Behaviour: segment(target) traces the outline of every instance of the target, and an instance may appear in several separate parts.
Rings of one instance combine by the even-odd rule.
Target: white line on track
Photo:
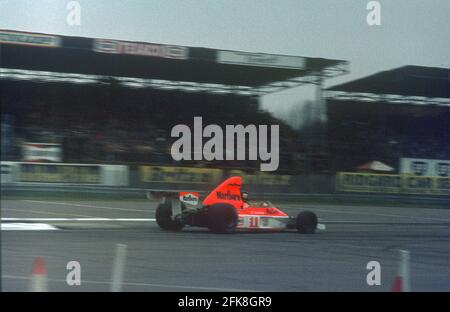
[[[330,225],[336,224],[349,225],[353,224],[360,225],[450,225],[450,222],[444,220],[444,221],[437,222],[439,221],[434,222],[426,221],[428,222],[412,221],[385,221],[387,222],[379,221],[350,221],[344,220],[330,221],[326,221],[322,219],[319,219],[323,222]]]
[[[92,205],[78,204],[74,203],[62,202],[44,201],[28,200],[24,200],[22,201],[33,203],[43,204],[58,205],[70,206],[88,208],[98,209],[115,210],[123,211],[136,212],[144,212],[148,213],[150,209],[149,210],[135,209],[124,208],[116,207],[109,207]]]
[[[340,211],[332,210],[319,208],[315,208],[314,210],[333,213],[340,214],[364,215],[373,216],[393,217],[400,218],[416,219],[431,220],[437,221],[450,222],[450,219],[437,218],[427,217],[410,216],[391,214],[370,213],[364,212],[360,212]]]
[[[6,221],[11,222],[20,221],[47,222],[72,221],[107,221],[130,222],[141,222],[156,221],[156,219],[154,218],[100,218],[96,217],[94,218],[1,218],[1,221]]]
[[[391,217],[400,218],[415,219],[430,220],[446,222],[450,222],[450,219],[446,219],[429,217],[408,216],[404,215],[390,214],[375,213],[365,212],[341,211],[319,208],[314,208],[315,210],[320,211],[333,213],[338,214],[362,215],[373,216]],[[143,212],[147,213],[153,210],[150,206],[148,210],[137,209],[133,209],[116,207],[111,207],[91,205],[80,204],[64,202],[45,201],[29,200],[21,200],[25,202],[43,204],[60,205],[98,209],[114,210],[134,212]],[[5,210],[18,210],[14,209],[2,209]],[[40,213],[36,211],[29,211],[35,213]],[[78,215],[81,217],[84,215]]]
[[[94,217],[96,216],[89,215],[85,215],[69,213],[59,213],[44,211],[27,210],[21,209],[2,208],[0,209],[3,211],[8,211],[21,212],[25,212],[33,214],[50,215],[55,215],[59,216],[63,215],[77,217]]]
[[[44,231],[51,230],[58,230],[57,228],[51,225],[42,223],[2,223],[0,226],[1,230],[12,231],[12,230],[17,231],[39,231],[46,230]]]
[[[256,292],[255,290],[251,290],[228,288],[209,287],[197,286],[191,286],[179,285],[167,284],[147,283],[123,282],[122,285],[127,286],[153,287],[164,288],[173,288],[178,289],[197,290],[214,291],[235,292]],[[2,275],[2,279],[30,280],[32,278],[26,276],[6,275]],[[82,280],[82,284],[96,284],[109,285],[111,282],[102,281],[86,280]],[[53,279],[47,279],[52,282],[56,282],[67,283],[67,280]]]

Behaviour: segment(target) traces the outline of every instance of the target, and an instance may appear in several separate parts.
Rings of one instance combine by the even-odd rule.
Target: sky
[[[350,74],[326,81],[325,87],[352,80],[378,72],[406,65],[418,65],[450,68],[450,0],[379,0],[381,25],[369,26],[366,19],[370,12],[366,7],[369,0],[173,0],[78,0],[81,10],[81,25],[68,25],[66,19],[69,12],[66,7],[70,0],[0,0],[0,29],[6,29],[67,35],[149,42],[290,55],[342,59],[350,62]],[[278,115],[314,97],[314,89],[310,87],[300,87],[262,97],[262,107]]]

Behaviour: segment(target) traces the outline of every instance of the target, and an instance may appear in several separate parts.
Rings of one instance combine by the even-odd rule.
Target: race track
[[[413,291],[450,291],[450,209],[377,207],[357,206],[279,204],[281,208],[293,214],[307,208],[317,213],[320,221],[328,227],[314,235],[302,235],[295,232],[271,233],[238,233],[231,235],[212,234],[202,229],[187,229],[180,232],[167,232],[160,230],[153,220],[156,203],[148,201],[113,201],[5,200],[0,202],[2,222],[38,222],[53,225],[59,230],[27,231],[1,231],[1,245],[2,291],[28,291],[33,260],[41,256],[47,263],[49,291],[109,291],[116,243],[127,244],[127,255],[123,291],[389,291],[398,269],[398,249],[410,250],[411,259],[411,287]],[[81,264],[81,286],[67,286],[66,281],[66,264],[73,259]],[[381,263],[381,286],[368,286],[366,282],[367,263],[374,260]]]

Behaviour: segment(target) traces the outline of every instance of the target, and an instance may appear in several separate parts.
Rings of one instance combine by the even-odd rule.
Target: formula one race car
[[[274,206],[269,202],[263,202],[258,204],[246,202],[241,193],[242,177],[235,176],[229,178],[216,187],[199,205],[199,192],[188,192],[166,193],[160,194],[161,202],[156,210],[156,222],[162,229],[175,231],[180,230],[186,225],[206,228],[215,233],[232,233],[237,229],[252,231],[282,231],[288,229],[295,229],[300,233],[310,234],[315,232],[318,224],[318,218],[312,211],[302,211],[295,217],[291,217]]]

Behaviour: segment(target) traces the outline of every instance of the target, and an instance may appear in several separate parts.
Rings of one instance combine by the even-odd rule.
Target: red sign
[[[154,57],[177,59],[187,59],[188,55],[188,48],[180,46],[165,45],[146,43],[129,42],[123,41],[111,40],[97,39],[94,43],[94,51],[104,53],[124,54],[131,55],[138,55]]]

